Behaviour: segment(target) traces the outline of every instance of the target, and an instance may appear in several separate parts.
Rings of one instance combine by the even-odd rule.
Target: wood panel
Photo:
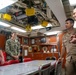
[[[1,47],[4,51],[5,49],[5,48],[6,36],[2,34],[0,34],[0,49]]]
[[[50,36],[50,41],[49,39],[50,43],[52,42],[56,42],[57,41],[56,36]]]
[[[35,53],[29,53],[28,56],[24,56],[27,57],[29,57],[33,59],[34,60],[44,60],[48,57],[52,57],[53,55],[52,53],[44,53],[39,52]],[[58,53],[54,53],[55,58],[56,57],[57,60],[58,58]]]

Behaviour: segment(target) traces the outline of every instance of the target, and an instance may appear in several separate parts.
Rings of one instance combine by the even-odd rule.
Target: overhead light
[[[33,30],[37,29],[46,28],[40,25],[36,25],[38,26],[33,26],[32,29]],[[52,27],[52,24],[48,23],[49,24],[45,27]]]
[[[17,27],[13,27],[15,26],[11,27],[11,29],[21,32],[26,32],[26,31]]]
[[[33,25],[32,30],[44,28],[45,27],[40,26],[42,25],[36,25],[38,26],[34,26]]]
[[[18,1],[19,0],[10,0],[4,1],[6,0],[0,0],[0,10],[14,3]]]
[[[70,5],[72,6],[76,5],[76,0],[69,0]]]
[[[76,20],[74,23],[74,28],[76,28]]]
[[[2,22],[0,22],[0,25],[6,27],[10,27],[10,25],[6,23]]]
[[[49,25],[45,27],[50,27],[54,26],[50,23],[47,24]]]
[[[47,32],[43,34],[50,35],[55,35],[59,33],[60,32],[62,31],[54,31],[50,32]]]

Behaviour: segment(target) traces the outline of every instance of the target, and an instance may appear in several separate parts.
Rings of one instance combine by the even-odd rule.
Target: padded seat
[[[4,57],[4,61],[8,61],[6,59],[7,55],[5,51],[2,51]]]
[[[19,60],[9,60],[8,62],[9,66],[10,64],[14,64],[19,63]]]
[[[4,59],[4,63],[2,64],[0,64],[0,66],[3,66],[13,64],[19,63],[19,60],[11,60],[7,61],[6,59],[7,55],[5,51],[1,52],[3,53]]]
[[[2,64],[0,64],[0,66],[10,65],[9,64],[9,62],[5,61],[7,62],[5,62]]]
[[[32,59],[30,58],[24,58],[23,61],[26,62],[32,61]]]

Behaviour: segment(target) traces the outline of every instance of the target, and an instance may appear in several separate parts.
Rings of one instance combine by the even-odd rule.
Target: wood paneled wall
[[[4,51],[5,49],[5,48],[6,36],[2,34],[0,34],[0,49],[1,47]]]

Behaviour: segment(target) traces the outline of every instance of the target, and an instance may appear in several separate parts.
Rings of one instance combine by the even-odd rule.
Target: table
[[[1,66],[0,69],[0,75],[28,75],[34,72],[40,72],[41,68],[46,65],[48,64],[52,65],[51,66],[55,64],[57,62],[54,60],[32,60],[34,61],[20,63],[16,64],[9,65],[5,66]]]

